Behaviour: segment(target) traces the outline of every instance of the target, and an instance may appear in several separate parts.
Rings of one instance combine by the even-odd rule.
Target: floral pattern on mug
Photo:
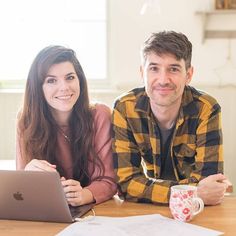
[[[204,207],[204,205],[203,201],[196,196],[196,187],[192,186],[184,185],[180,185],[178,186],[173,186],[171,189],[171,193],[169,205],[172,214],[174,218],[175,219],[183,221],[190,221],[194,216],[202,211]]]

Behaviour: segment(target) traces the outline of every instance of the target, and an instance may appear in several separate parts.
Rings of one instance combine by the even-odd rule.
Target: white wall
[[[222,112],[225,152],[225,172],[236,186],[236,173],[234,173],[234,166],[236,166],[236,161],[234,153],[236,126],[235,122],[236,116],[235,104],[236,98],[236,61],[236,43],[235,39],[231,39],[231,61],[234,65],[225,66],[228,49],[228,39],[208,39],[202,44],[202,20],[201,16],[197,15],[196,11],[204,9],[213,4],[214,0],[156,0],[160,5],[160,13],[158,13],[157,4],[147,9],[145,15],[140,15],[140,11],[145,0],[108,0],[108,77],[110,84],[102,90],[90,90],[91,100],[99,100],[104,102],[111,106],[115,97],[134,86],[141,84],[139,73],[140,58],[139,54],[139,50],[142,43],[151,32],[156,32],[162,30],[171,30],[180,31],[186,34],[193,44],[193,59],[192,63],[195,69],[195,75],[192,82],[193,85],[210,93],[217,98],[222,107]],[[23,94],[10,92],[0,93],[0,105],[1,109],[0,122],[0,159],[13,159],[15,156],[15,117]],[[236,14],[226,18],[219,16],[220,20],[216,17],[215,22],[210,21],[210,26],[218,27],[220,23],[223,28],[231,22],[236,22]]]
[[[134,0],[130,1],[122,0],[109,0],[109,24],[108,28],[109,38],[109,76],[112,81],[114,86],[121,88],[142,83],[139,79],[139,67],[140,63],[139,50],[142,43],[151,33],[163,30],[173,30],[185,33],[193,44],[193,58],[192,62],[195,68],[195,75],[193,84],[207,84],[212,83],[217,86],[222,82],[220,77],[216,74],[215,69],[222,66],[226,63],[226,59],[228,51],[228,39],[208,39],[202,44],[202,35],[203,24],[201,16],[195,13],[200,10],[209,5],[213,5],[214,0],[152,0],[160,3],[160,14],[156,9],[156,5],[147,9],[145,15],[140,15],[140,10],[145,0]],[[209,21],[209,27],[215,28],[218,27],[222,29],[230,23],[236,21],[236,12],[234,15],[224,16],[218,15]],[[236,48],[235,39],[231,39],[231,58],[235,65],[235,73],[236,71]],[[236,30],[236,25],[234,29]]]
[[[21,100],[22,94],[16,93],[0,92],[0,106],[1,110],[0,121],[0,160],[3,159],[13,159],[15,156],[15,120],[18,109],[21,102]]]

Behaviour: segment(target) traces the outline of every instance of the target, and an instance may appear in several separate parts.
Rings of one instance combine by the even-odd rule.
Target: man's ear
[[[193,75],[193,70],[194,70],[192,66],[191,67],[187,69],[186,81],[186,85],[187,85],[191,82]]]
[[[142,82],[144,82],[144,70],[142,65],[140,65],[140,73]]]

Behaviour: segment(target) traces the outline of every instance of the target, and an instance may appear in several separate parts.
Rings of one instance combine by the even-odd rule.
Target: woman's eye
[[[72,75],[70,76],[69,77],[68,75],[67,80],[72,80],[76,77]]]
[[[51,84],[56,82],[56,79],[52,78],[47,78],[46,80],[46,84],[47,83]]]

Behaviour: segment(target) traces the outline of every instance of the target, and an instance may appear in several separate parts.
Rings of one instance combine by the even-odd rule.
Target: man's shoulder
[[[217,107],[219,106],[218,102],[215,97],[214,97],[208,93],[202,90],[198,89],[194,87],[188,86],[187,89],[192,95],[194,101],[196,101],[202,103],[210,108]]]
[[[143,87],[138,87],[136,88],[135,88],[131,90],[120,95],[120,96],[116,98],[115,103],[115,107],[118,104],[129,102],[135,102],[136,104],[137,99],[141,96],[145,95],[145,88]]]

